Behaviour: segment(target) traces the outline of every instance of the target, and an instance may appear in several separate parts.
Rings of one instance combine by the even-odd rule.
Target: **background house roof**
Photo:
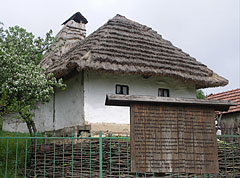
[[[195,84],[197,88],[202,88],[222,86],[226,85],[228,81],[211,70],[205,65],[199,62],[188,54],[173,45],[168,41],[163,39],[157,32],[146,26],[130,20],[121,15],[117,15],[105,24],[80,42],[74,47],[61,57],[55,58],[43,58],[40,64],[41,67],[48,68],[48,72],[52,72],[57,77],[61,77],[67,74],[74,69],[80,71],[84,69],[91,70],[105,71],[117,73],[121,73],[138,74],[150,76],[152,75],[172,77],[186,82],[190,82]]]
[[[207,96],[207,99],[212,100],[225,100],[232,101],[232,102],[237,104],[237,106],[231,106],[228,111],[229,112],[224,112],[224,114],[229,113],[236,112],[240,111],[240,88],[237,89],[228,91],[215,94],[211,94]]]

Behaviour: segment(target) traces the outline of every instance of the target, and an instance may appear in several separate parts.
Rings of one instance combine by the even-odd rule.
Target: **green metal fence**
[[[45,178],[49,177],[54,178],[62,177],[73,178],[78,177],[82,178],[89,177],[98,177],[103,178],[107,177],[111,178],[132,177],[204,177],[240,177],[240,135],[226,135],[218,136],[218,144],[219,166],[220,172],[216,175],[205,174],[201,175],[193,174],[167,174],[145,173],[137,173],[131,172],[130,139],[128,135],[124,136],[103,136],[101,131],[97,137],[90,136],[88,137],[49,137],[45,136],[29,137],[0,137],[0,177],[6,178],[19,177],[17,178],[34,177],[41,177]]]

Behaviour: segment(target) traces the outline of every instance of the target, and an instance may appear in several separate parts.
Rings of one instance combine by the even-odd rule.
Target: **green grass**
[[[19,137],[21,138],[13,139],[5,139],[1,138],[0,141],[0,176],[1,178],[6,176],[6,178],[10,178],[17,177],[19,178],[24,177],[25,171],[25,166],[27,165],[27,161],[28,159],[31,140],[29,139],[25,139],[23,138],[29,136],[29,134],[17,133],[12,132],[0,131],[0,137]],[[27,148],[27,153],[26,151]]]
[[[0,132],[2,130],[3,120],[1,116],[0,117]]]
[[[0,137],[29,137],[29,134],[27,133],[13,132],[4,131],[0,131]]]
[[[31,136],[27,133],[9,132],[0,130],[0,178],[24,178],[27,172],[27,167],[31,164],[29,160],[31,151],[31,143],[32,139],[26,138]],[[44,143],[44,139],[38,139],[37,143],[39,144]],[[38,136],[42,137],[44,135],[42,134],[38,134]],[[11,138],[14,137],[16,138]]]

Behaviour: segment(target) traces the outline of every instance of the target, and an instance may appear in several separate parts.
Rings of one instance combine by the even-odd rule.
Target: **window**
[[[158,91],[158,96],[165,97],[169,97],[169,89],[167,89],[159,88]]]
[[[126,85],[121,85],[117,84],[116,87],[116,94],[128,95],[129,93],[129,87]]]

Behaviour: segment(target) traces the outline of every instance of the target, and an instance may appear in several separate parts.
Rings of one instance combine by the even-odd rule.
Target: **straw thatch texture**
[[[43,68],[48,68],[46,67],[51,66],[55,65],[55,62],[59,61],[59,60],[62,56],[64,54],[67,52],[77,44],[77,42],[78,42],[85,38],[86,35],[85,24],[81,23],[78,23],[73,20],[70,20],[66,22],[63,27],[60,31],[56,36],[56,41],[51,47],[49,51],[47,51],[43,57],[42,61],[40,62],[40,66]]]
[[[125,18],[124,16],[116,15],[116,16],[86,38],[80,42],[61,57],[54,59],[54,63],[48,63],[52,59],[46,58],[41,62],[41,66],[48,67],[48,72],[53,72],[56,77],[61,77],[67,74],[75,68],[79,71],[83,69],[92,70],[104,71],[116,73],[124,73],[145,75],[149,76],[153,75],[162,76],[166,76],[182,80],[188,82],[195,83],[196,87],[199,88],[222,86],[226,85],[228,81],[222,77],[216,74],[205,65],[200,63],[180,49],[172,45],[169,41],[165,40],[158,34],[150,28]]]

